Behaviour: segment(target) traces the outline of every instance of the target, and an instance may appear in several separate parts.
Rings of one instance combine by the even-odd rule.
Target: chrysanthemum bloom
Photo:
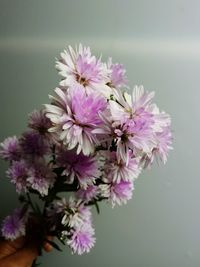
[[[117,151],[117,157],[119,161],[121,160],[128,164],[129,156],[129,150],[131,149],[135,155],[143,153],[150,156],[157,143],[156,136],[156,132],[162,132],[162,129],[167,126],[170,127],[170,120],[168,115],[164,113],[165,112],[160,113],[156,105],[152,104],[152,100],[154,93],[145,92],[142,86],[138,87],[136,86],[133,91],[131,96],[126,93],[122,94],[120,90],[115,90],[115,98],[109,101],[110,109],[110,118],[106,117],[102,114],[100,115],[104,123],[102,129],[97,129],[93,132],[99,132],[104,133],[110,136],[114,141],[116,145]],[[110,132],[108,131],[110,126]]]
[[[96,134],[91,132],[97,127],[101,127],[102,121],[99,116],[99,112],[103,112],[107,106],[106,100],[102,97],[96,94],[89,94],[88,96],[81,86],[78,86],[71,88],[65,92],[59,88],[54,89],[58,97],[53,97],[53,103],[50,105],[46,105],[46,116],[53,122],[53,127],[49,129],[49,131],[58,133],[59,138],[64,144],[70,150],[77,147],[77,155],[82,151],[84,155],[88,155],[95,151],[95,145],[99,143]]]
[[[132,152],[130,150],[127,165],[124,161],[120,161],[117,159],[117,155],[115,151],[114,151],[112,152],[105,153],[106,159],[106,160],[104,168],[105,177],[110,181],[118,183],[122,181],[132,181],[138,177],[141,171],[140,160],[139,158],[135,158]]]
[[[48,167],[44,160],[35,160],[35,162],[34,162],[30,165],[28,174],[29,176],[27,180],[32,188],[39,192],[42,196],[48,195],[48,191],[54,184],[56,175],[55,174],[50,167],[49,165]]]
[[[19,161],[14,161],[9,168],[6,173],[7,173],[8,177],[10,178],[12,183],[15,184],[16,188],[16,191],[19,193],[26,192],[29,185],[29,183],[27,179],[29,175],[29,168],[26,162],[23,159]]]
[[[4,142],[0,143],[0,156],[2,159],[11,161],[18,160],[20,157],[21,152],[20,150],[19,141],[17,137],[15,136],[11,137],[9,137],[4,140]]]
[[[79,185],[83,188],[87,188],[88,185],[92,185],[95,180],[99,175],[98,164],[96,157],[86,156],[81,153],[77,155],[75,151],[71,150],[71,151],[63,149],[58,149],[56,158],[57,164],[60,167],[65,168],[64,172],[63,170],[63,175],[69,176],[68,177],[66,181],[70,183],[71,183],[75,180],[73,179],[78,179]]]
[[[50,120],[46,117],[45,112],[44,110],[35,110],[29,115],[28,126],[28,127],[33,129],[34,130],[47,137],[49,137],[49,133],[48,130],[52,125]]]
[[[105,94],[109,94],[110,88],[106,85],[107,81],[107,75],[106,70],[100,59],[98,61],[95,56],[91,55],[90,47],[85,47],[80,44],[78,48],[74,51],[71,46],[61,54],[61,59],[56,62],[56,67],[60,74],[64,79],[60,83],[61,86],[67,87],[73,85],[77,83],[82,85],[86,89],[87,93],[93,91],[102,92]]]
[[[95,232],[94,233],[94,228],[89,224],[84,224],[79,227],[72,230],[70,234],[71,235],[67,243],[70,247],[71,248],[73,253],[77,253],[79,255],[83,255],[81,254],[86,253],[90,252],[91,248],[94,246],[96,239],[94,236]]]
[[[98,193],[98,190],[96,185],[88,185],[87,188],[81,188],[76,192],[76,196],[80,199],[81,199],[86,203],[87,203],[92,200],[96,198]]]
[[[118,183],[114,182],[109,183],[109,181],[108,180],[108,184],[103,184],[99,186],[100,192],[101,192],[101,196],[107,198],[111,203],[113,208],[117,203],[119,205],[126,204],[128,200],[130,200],[132,197],[134,187],[132,181],[123,181],[123,180]]]
[[[141,162],[143,162],[145,167],[151,166],[151,165],[156,157],[157,160],[159,157],[164,164],[165,164],[167,160],[167,155],[168,157],[169,150],[173,149],[171,145],[172,143],[172,134],[169,127],[165,127],[162,132],[157,132],[156,135],[157,144],[156,145],[153,149],[151,155],[144,155]]]
[[[117,157],[119,162],[122,161],[126,163],[127,166],[129,159],[129,149],[133,150],[136,155],[138,150],[139,151],[143,151],[148,154],[149,153],[150,153],[155,145],[154,133],[151,129],[151,122],[152,121],[148,120],[148,116],[146,117],[135,119],[128,119],[121,124],[120,125],[116,125],[114,131],[117,148]]]
[[[32,130],[30,130],[28,131],[23,133],[22,137],[20,139],[20,145],[22,149],[23,154],[27,155],[25,156],[37,157],[41,157],[49,153],[50,149],[48,141],[42,136],[37,132]]]
[[[155,154],[157,154],[161,159],[164,163],[164,164],[166,163],[169,150],[172,149],[172,134],[170,129],[168,128],[170,127],[165,127],[162,132],[158,132],[156,133],[157,143],[157,147],[155,149]]]
[[[128,166],[129,158],[129,153],[131,149],[135,155],[139,154],[136,152],[144,152],[150,154],[152,150],[156,143],[154,136],[154,133],[151,127],[152,121],[149,116],[145,116],[141,118],[127,118],[126,119],[127,115],[124,110],[124,114],[120,113],[122,116],[121,120],[115,119],[111,116],[107,117],[102,114],[101,113],[101,117],[104,122],[103,128],[97,128],[92,132],[97,133],[105,134],[107,137],[109,146],[113,143],[115,144],[116,148],[118,163],[125,162]],[[116,110],[116,116],[120,116],[119,115]]]
[[[66,225],[70,227],[71,228],[76,228],[83,224],[91,224],[91,220],[92,216],[90,207],[84,206],[84,204],[82,200],[80,199],[78,200],[73,197],[70,197],[69,201],[67,202],[66,206],[64,206],[62,222],[62,223],[65,227]]]
[[[3,222],[1,232],[2,230],[2,235],[5,239],[12,240],[12,241],[20,237],[25,235],[27,218],[28,218],[27,214],[24,213],[21,208],[16,208],[13,213],[13,214],[6,217]]]
[[[109,80],[107,84],[107,85],[111,87],[118,88],[126,85],[127,84],[127,80],[125,75],[126,71],[123,65],[121,64],[115,63],[114,65],[112,62],[112,58],[109,58],[108,61],[107,66],[109,70],[109,76],[108,74]]]

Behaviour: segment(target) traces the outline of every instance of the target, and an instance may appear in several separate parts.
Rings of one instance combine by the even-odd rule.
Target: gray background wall
[[[63,254],[55,252],[44,256],[41,260],[44,267],[58,266],[79,267],[91,266],[96,267],[104,266],[127,267],[193,267],[200,266],[200,179],[199,157],[200,145],[199,106],[200,92],[200,2],[193,0],[151,0],[126,0],[122,1],[116,0],[86,1],[52,0],[0,0],[0,140],[4,139],[7,135],[20,134],[26,127],[27,114],[48,101],[47,95],[52,92],[59,80],[54,67],[54,58],[69,44],[73,45],[80,42],[86,45],[91,45],[93,51],[97,56],[102,52],[104,60],[111,55],[116,62],[120,62],[125,65],[130,84],[142,84],[149,90],[156,90],[156,101],[160,107],[170,113],[172,117],[174,136],[174,149],[171,153],[167,165],[163,166],[154,166],[151,171],[145,171],[136,182],[134,196],[127,206],[112,209],[105,204],[101,205],[101,215],[97,216],[94,210],[94,220],[96,228],[97,244],[90,254],[80,257],[71,255],[68,248],[64,248]],[[1,217],[9,213],[16,204],[16,196],[13,187],[4,176],[6,165],[1,161],[0,174],[0,213]]]

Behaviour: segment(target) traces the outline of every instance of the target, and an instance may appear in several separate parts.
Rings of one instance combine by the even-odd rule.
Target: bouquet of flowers
[[[123,65],[113,63],[110,57],[106,63],[92,55],[89,47],[80,45],[74,49],[70,46],[60,54],[60,58],[56,60],[56,68],[62,79],[54,94],[49,96],[51,104],[45,104],[41,110],[32,112],[28,119],[28,129],[19,137],[14,136],[6,138],[0,145],[0,157],[10,163],[6,174],[15,187],[21,204],[13,213],[4,219],[1,230],[2,236],[6,239],[13,240],[25,235],[32,231],[36,231],[40,247],[47,236],[53,236],[55,241],[49,241],[55,248],[60,249],[55,240],[68,245],[73,253],[82,254],[89,251],[95,245],[95,232],[92,222],[91,206],[95,205],[99,213],[99,201],[111,202],[111,206],[126,204],[132,197],[135,181],[143,169],[152,165],[154,159],[161,159],[165,164],[172,141],[172,136],[170,128],[171,123],[169,115],[164,112],[160,112],[156,104],[152,103],[154,93],[145,91],[143,86],[135,86],[132,91],[123,89],[129,89]]]

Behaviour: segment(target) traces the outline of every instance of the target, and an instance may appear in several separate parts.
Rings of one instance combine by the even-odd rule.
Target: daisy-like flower
[[[29,183],[31,188],[36,190],[37,191],[43,196],[48,195],[48,191],[54,184],[56,175],[55,174],[49,166],[48,167],[44,160],[36,160],[30,165],[28,175],[29,175],[27,180]]]
[[[65,168],[65,169],[62,174],[68,176],[68,178],[67,182],[72,183],[77,178],[81,187],[86,189],[88,185],[92,185],[95,180],[99,175],[98,165],[96,157],[86,156],[81,153],[77,155],[75,151],[72,150],[70,151],[63,149],[59,149],[56,158],[58,167],[59,166]]]
[[[31,128],[36,131],[40,133],[40,134],[45,136],[48,137],[49,135],[48,129],[52,126],[51,121],[46,117],[45,112],[44,110],[34,110],[29,116],[28,124],[29,128]]]
[[[136,86],[133,91],[131,95],[124,93],[124,94],[119,90],[115,90],[114,99],[109,101],[110,117],[106,117],[102,114],[99,114],[104,122],[103,128],[94,130],[95,133],[99,132],[104,133],[110,136],[114,141],[116,145],[117,152],[117,156],[119,163],[121,160],[128,164],[129,156],[129,150],[131,149],[135,155],[145,153],[149,157],[151,154],[153,149],[156,147],[157,141],[156,132],[162,132],[163,127],[170,126],[170,120],[168,115],[164,113],[165,112],[160,113],[156,105],[152,103],[154,93],[145,92],[142,86],[138,87]]]
[[[107,85],[113,88],[118,88],[126,85],[127,84],[127,80],[125,75],[126,71],[123,65],[121,64],[115,63],[114,65],[112,62],[112,58],[110,58],[108,59],[107,68],[109,69],[109,73],[108,78],[109,76],[109,80],[107,84]]]
[[[19,141],[17,137],[15,136],[11,137],[9,137],[4,140],[4,142],[0,143],[0,156],[2,159],[11,161],[18,160],[20,157],[20,150]]]
[[[88,185],[90,186],[86,186],[88,187],[84,189],[84,188],[79,189],[76,193],[76,196],[80,199],[81,199],[86,203],[87,203],[92,200],[96,198],[98,193],[97,186],[93,185]]]
[[[169,150],[173,149],[171,145],[172,145],[172,134],[169,128],[170,127],[165,127],[162,132],[157,132],[156,135],[157,144],[156,145],[153,149],[151,155],[147,155],[145,154],[142,158],[141,162],[143,162],[145,168],[151,166],[155,158],[158,159],[159,157],[161,161],[165,164],[167,160],[167,155],[168,157]]]
[[[165,127],[162,132],[160,132],[156,133],[157,143],[157,147],[155,149],[156,154],[158,154],[158,155],[165,165],[165,163],[166,163],[169,150],[173,149],[172,148],[172,134],[169,128],[170,127]]]
[[[116,125],[114,131],[117,148],[117,155],[118,161],[122,160],[127,166],[129,159],[129,149],[133,150],[136,155],[138,151],[142,151],[146,153],[151,153],[152,150],[155,145],[155,140],[154,133],[151,128],[151,120],[148,120],[149,116],[148,115],[141,118],[140,117],[133,119],[128,119],[122,123]]]
[[[90,252],[91,248],[94,246],[96,239],[94,236],[95,232],[93,227],[89,224],[84,224],[70,231],[70,237],[67,243],[70,247],[72,249],[72,253],[76,253],[79,255],[83,255],[81,254],[86,253]]]
[[[49,131],[58,133],[58,137],[69,150],[73,149],[77,146],[77,155],[82,151],[84,155],[88,155],[95,151],[95,145],[99,143],[96,135],[92,131],[97,127],[101,127],[102,121],[99,116],[99,112],[103,112],[107,106],[106,100],[102,97],[96,94],[89,94],[88,96],[81,86],[71,88],[65,92],[59,88],[56,88],[55,91],[58,98],[52,97],[53,101],[52,105],[46,105],[46,116],[53,122],[53,127],[49,129]]]
[[[50,149],[48,141],[36,131],[30,130],[31,131],[24,132],[21,138],[20,139],[20,144],[23,154],[33,157],[41,157],[49,153]]]
[[[27,213],[25,214],[20,208],[16,208],[13,213],[13,214],[6,217],[3,222],[1,232],[2,230],[2,235],[4,238],[8,240],[12,240],[12,241],[20,237],[25,235],[26,230],[26,226],[27,218],[28,218]]]
[[[77,227],[83,224],[84,223],[90,223],[91,221],[91,211],[89,207],[85,207],[83,202],[82,199],[78,199],[71,196],[68,201],[65,197],[60,200],[56,200],[51,203],[46,209],[46,210],[48,217],[52,217],[56,216],[61,215],[61,223],[65,226],[73,227]]]
[[[107,137],[109,145],[110,144],[114,143],[117,154],[118,163],[123,162],[128,165],[130,153],[130,149],[137,156],[138,153],[144,152],[150,154],[156,142],[155,139],[154,132],[151,127],[152,125],[152,121],[151,116],[147,114],[141,117],[127,118],[127,113],[124,112],[122,115],[124,117],[116,121],[111,117],[107,117],[102,114],[101,113],[101,117],[104,122],[103,128],[97,128],[92,132],[97,133],[106,134],[104,135],[109,137]],[[116,113],[116,117],[120,115]]]
[[[123,181],[123,180],[118,183],[114,182],[113,182],[106,184],[99,185],[101,196],[107,198],[111,203],[113,208],[116,204],[119,205],[126,204],[128,200],[130,200],[132,197],[134,187],[132,181]]]
[[[152,92],[145,91],[143,86],[142,85],[140,86],[135,86],[132,91],[132,93],[130,96],[127,92],[123,93],[119,90],[115,90],[115,97],[117,101],[120,105],[117,109],[118,113],[113,116],[119,115],[118,116],[120,115],[121,112],[121,116],[123,115],[124,111],[133,117],[135,115],[137,115],[137,112],[145,111],[154,109],[154,104],[152,104],[152,101],[155,94],[156,93]],[[113,101],[112,104],[114,104]]]
[[[64,226],[68,226],[71,228],[76,228],[84,224],[91,224],[91,220],[92,216],[90,207],[86,207],[81,199],[78,200],[71,196],[69,200],[64,207],[63,213],[64,215],[62,219],[62,223]]]
[[[77,83],[82,85],[86,89],[87,93],[93,91],[102,92],[105,94],[109,94],[110,88],[106,85],[107,79],[107,75],[106,70],[100,59],[98,61],[95,56],[91,55],[90,47],[85,47],[80,44],[79,47],[74,50],[71,46],[66,50],[60,54],[61,59],[56,62],[56,67],[60,74],[64,79],[60,83],[61,86],[67,87]]]
[[[23,159],[19,161],[14,161],[10,167],[6,172],[8,176],[11,180],[12,183],[15,184],[16,188],[16,191],[19,193],[26,192],[29,185],[27,178],[28,179],[29,172],[29,168],[26,162]]]
[[[121,160],[122,161],[118,161],[116,152],[114,150],[113,152],[109,152],[105,154],[106,158],[106,160],[104,168],[105,178],[106,176],[109,181],[115,182],[113,183],[119,183],[122,181],[132,181],[138,177],[141,171],[140,160],[140,158],[135,158],[132,152],[130,150],[129,152],[129,156],[127,164]]]

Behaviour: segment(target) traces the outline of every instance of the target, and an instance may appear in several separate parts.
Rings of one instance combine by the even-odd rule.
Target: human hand
[[[13,241],[8,241],[4,240],[0,241],[0,267],[31,267],[34,260],[37,258],[38,254],[38,249],[34,242],[32,244],[31,240],[27,241],[25,238],[18,238],[17,240]],[[43,243],[43,247],[46,252],[50,252],[52,250],[52,246],[47,242]],[[47,237],[47,239],[52,240],[52,237]]]

